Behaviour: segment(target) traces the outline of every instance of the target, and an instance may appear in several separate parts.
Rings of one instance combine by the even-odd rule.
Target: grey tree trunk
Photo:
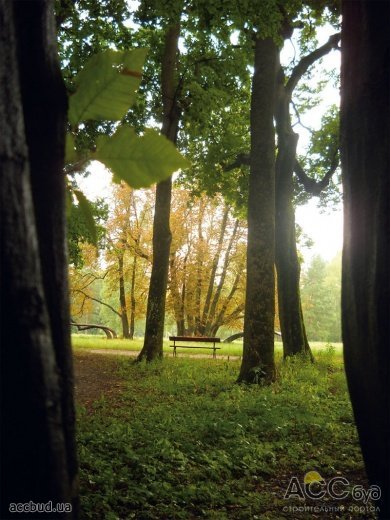
[[[255,40],[255,67],[252,85],[251,112],[251,161],[249,181],[248,218],[247,277],[244,327],[244,337],[243,358],[238,381],[250,383],[259,382],[269,383],[275,378],[274,349],[275,287],[274,265],[275,261],[275,138],[273,125],[277,56],[277,47],[271,38]]]
[[[138,357],[139,362],[144,359],[150,361],[163,357],[163,338],[165,318],[165,308],[169,266],[169,258],[171,239],[170,218],[172,179],[170,178],[157,184],[154,220],[153,225],[153,256],[151,277],[149,289],[146,319],[144,345]],[[174,143],[176,142],[180,114],[178,109],[175,77],[180,29],[180,24],[176,23],[168,28],[166,34],[161,76],[164,117],[161,133]]]
[[[390,47],[388,33],[390,6],[388,2],[371,2],[356,0],[342,2],[343,24],[342,29],[341,110],[341,155],[344,196],[344,241],[342,275],[342,327],[345,364],[350,394],[363,455],[370,484],[380,485],[382,495],[379,505],[381,518],[390,518],[390,481],[389,477],[390,443],[390,409],[388,388],[390,372],[390,358],[388,345],[390,334],[389,234],[390,230],[389,213],[390,128],[389,69]]]
[[[45,502],[49,500],[72,504],[73,513],[58,513],[52,518],[76,518],[78,506],[77,493],[77,463],[74,432],[73,381],[70,345],[69,316],[65,238],[65,180],[62,174],[66,115],[66,97],[57,60],[54,27],[54,6],[51,1],[15,2],[0,0],[0,36],[1,40],[0,69],[2,87],[0,97],[1,212],[1,309],[3,316],[1,327],[1,400],[2,418],[1,423],[2,479],[0,516],[9,518],[9,502]]]

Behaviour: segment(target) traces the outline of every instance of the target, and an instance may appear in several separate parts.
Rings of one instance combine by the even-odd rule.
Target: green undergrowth
[[[82,518],[105,519],[203,519],[296,518],[282,511],[287,504],[283,497],[291,476],[297,476],[301,481],[308,470],[316,470],[325,478],[341,475],[353,480],[353,475],[362,474],[363,467],[343,371],[331,348],[317,355],[317,363],[311,364],[298,358],[279,365],[277,382],[269,387],[239,385],[235,383],[239,368],[239,362],[217,360],[173,358],[147,365],[131,363],[129,359],[120,358],[119,374],[126,382],[126,390],[111,403],[103,399],[95,403],[93,411],[79,410],[78,435],[81,469]],[[298,518],[313,518],[302,514]]]

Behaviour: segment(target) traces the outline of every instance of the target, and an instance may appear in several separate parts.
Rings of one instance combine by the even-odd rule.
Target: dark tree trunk
[[[247,278],[244,329],[244,337],[243,358],[238,381],[251,383],[256,382],[271,382],[275,375],[274,352],[275,286],[274,266],[275,260],[275,143],[273,123],[277,56],[277,47],[271,38],[255,40],[255,67],[252,86],[251,111],[251,161],[249,181],[248,221]]]
[[[130,320],[129,335],[129,339],[134,339],[135,329],[135,315],[136,309],[135,286],[136,282],[137,262],[137,256],[138,255],[134,254],[132,270],[131,282],[130,297]]]
[[[118,261],[119,288],[119,295],[120,311],[122,327],[122,332],[123,338],[129,339],[129,328],[128,313],[127,309],[125,288],[124,269],[124,262],[123,253],[119,252]]]
[[[275,227],[276,245],[276,257],[279,317],[282,335],[284,357],[300,353],[307,354],[313,359],[306,334],[302,311],[300,295],[300,264],[297,252],[295,222],[293,175],[298,137],[292,130],[291,125],[287,124],[287,128],[283,125],[277,125],[278,131],[278,153],[276,163],[276,223]]]
[[[12,2],[1,0],[0,21],[1,55],[0,68],[1,80],[0,125],[2,181],[1,197],[1,259],[2,313],[1,340],[2,354],[1,425],[2,475],[1,518],[9,518],[9,502],[45,502],[49,500],[72,503],[73,511],[67,518],[77,518],[77,465],[74,430],[73,383],[70,342],[67,276],[67,261],[65,251],[65,180],[62,173],[66,114],[66,98],[55,51],[54,6],[50,1]],[[52,518],[66,518],[61,513]],[[28,513],[28,518],[39,517]]]
[[[390,127],[389,80],[390,76],[389,65],[390,49],[388,31],[390,16],[390,6],[388,2],[370,2],[357,0],[342,2],[343,25],[342,30],[341,108],[341,154],[344,196],[344,242],[342,276],[342,323],[345,364],[350,394],[369,482],[381,486],[382,496],[379,504],[381,518],[390,518],[390,489],[389,470],[390,452],[389,371],[390,360],[388,344],[390,335],[389,297],[390,293],[389,272],[389,211]]]
[[[300,291],[300,265],[297,251],[296,240],[293,177],[296,161],[296,151],[298,139],[298,135],[294,133],[291,123],[290,106],[292,94],[299,81],[313,63],[328,53],[338,45],[340,35],[336,34],[330,37],[327,43],[311,52],[300,60],[293,70],[287,83],[278,59],[278,74],[276,108],[275,115],[278,143],[278,154],[276,164],[276,258],[279,314],[284,353],[284,357],[301,353],[306,354],[313,360],[305,329],[301,304]]]
[[[286,88],[284,75],[281,67],[278,76],[276,107],[275,115],[278,140],[278,152],[276,162],[276,197],[275,244],[279,313],[279,318],[282,335],[284,357],[300,353],[307,354],[313,359],[306,334],[302,311],[300,293],[300,264],[297,252],[296,240],[293,175],[296,158],[296,152],[299,136],[294,132],[291,124],[290,109],[292,90]]]
[[[156,185],[156,197],[153,227],[153,253],[152,270],[148,298],[144,344],[138,357],[139,361],[145,359],[149,361],[163,357],[163,338],[165,318],[165,308],[169,266],[169,257],[171,240],[170,221],[172,179],[170,178]],[[176,140],[180,115],[177,103],[177,96],[175,80],[180,25],[177,23],[169,27],[166,34],[164,54],[162,60],[162,68],[161,77],[164,118],[162,128],[162,134],[176,144]]]

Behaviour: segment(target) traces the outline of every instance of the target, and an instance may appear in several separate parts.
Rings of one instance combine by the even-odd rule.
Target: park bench
[[[103,325],[93,324],[81,323],[77,323],[73,321],[71,321],[71,326],[76,326],[79,331],[83,331],[95,328],[103,330],[105,332],[107,339],[113,339],[117,338],[117,336],[116,332],[112,329],[108,327]]]
[[[176,348],[193,348],[206,349],[213,350],[213,358],[216,358],[216,351],[222,347],[217,347],[216,344],[221,342],[220,338],[216,337],[202,337],[180,336],[169,336],[169,340],[174,343],[169,347],[173,348],[173,355],[175,358],[177,353]],[[207,343],[212,344],[212,346],[198,345],[189,345],[186,343]]]

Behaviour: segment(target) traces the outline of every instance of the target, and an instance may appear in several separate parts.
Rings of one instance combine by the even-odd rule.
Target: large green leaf
[[[77,91],[69,98],[69,121],[73,125],[86,120],[121,120],[135,100],[135,93],[141,81],[142,69],[146,55],[147,49],[140,48],[127,51],[121,51],[107,50],[93,56],[76,77]]]
[[[101,136],[97,143],[97,150],[94,158],[105,164],[116,176],[135,188],[146,187],[163,180],[179,169],[188,167],[190,163],[178,151],[170,140],[153,130],[147,129],[143,136],[138,136],[131,127],[121,126],[112,137]]]
[[[95,221],[93,216],[93,212],[91,206],[91,204],[84,194],[84,193],[76,189],[72,189],[72,193],[76,196],[80,209],[85,221],[85,224],[90,234],[93,245],[97,246],[97,230]]]

